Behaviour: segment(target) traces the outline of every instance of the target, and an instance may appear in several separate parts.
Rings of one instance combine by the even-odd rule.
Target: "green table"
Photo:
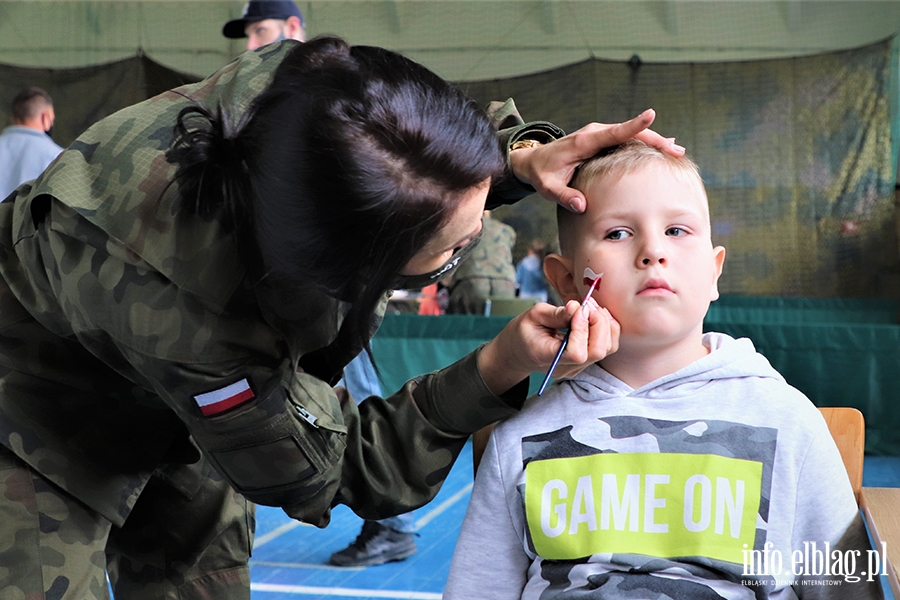
[[[786,379],[790,384],[804,392],[817,406],[852,406],[860,409],[866,417],[866,452],[877,455],[900,455],[900,326],[897,322],[898,304],[893,300],[843,299],[726,298],[714,304],[704,325],[705,330],[722,332],[732,336],[750,338],[757,348]],[[448,365],[496,335],[508,321],[510,317],[387,315],[373,342],[373,348],[386,391],[394,391],[410,378]],[[534,392],[543,375],[539,373],[532,376],[531,388]]]

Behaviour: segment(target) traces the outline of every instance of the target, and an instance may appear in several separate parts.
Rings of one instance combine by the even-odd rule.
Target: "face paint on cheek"
[[[604,273],[595,273],[590,267],[586,267],[584,271],[583,278],[583,284],[587,286],[591,286],[596,279],[602,279]],[[598,283],[599,286],[599,280]]]

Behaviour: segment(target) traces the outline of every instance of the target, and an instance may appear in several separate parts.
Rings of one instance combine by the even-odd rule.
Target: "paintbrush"
[[[538,392],[538,396],[541,396],[549,383],[553,373],[564,352],[568,342],[571,331],[571,327],[566,333],[543,381]],[[588,266],[584,272],[584,281],[591,279],[589,288],[581,304],[584,305],[591,296],[595,288],[599,284],[603,274],[595,274]]]

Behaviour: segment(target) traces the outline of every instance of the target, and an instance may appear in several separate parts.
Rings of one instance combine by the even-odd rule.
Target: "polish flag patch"
[[[217,415],[254,398],[255,396],[246,378],[218,390],[197,395],[193,397],[203,415],[207,417]]]

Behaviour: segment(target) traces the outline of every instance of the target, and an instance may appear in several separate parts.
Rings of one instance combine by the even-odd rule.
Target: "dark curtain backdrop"
[[[56,121],[51,137],[64,148],[82,132],[95,122],[123,108],[139,102],[172,88],[200,80],[196,76],[177,72],[154,61],[144,54],[123,60],[95,66],[72,69],[29,68],[0,64],[0,122],[4,126],[10,123],[11,103],[16,94],[30,86],[42,87],[53,98]]]
[[[659,114],[653,128],[664,135],[677,138],[701,167],[711,203],[714,241],[728,249],[721,291],[733,294],[775,296],[900,296],[889,100],[890,40],[853,50],[789,59],[718,63],[642,64],[636,56],[630,63],[591,60],[546,72],[504,80],[459,83],[460,87],[481,103],[513,97],[525,119],[546,119],[572,131],[591,121],[618,123],[652,106]],[[518,256],[534,236],[551,243],[555,238],[554,205],[534,197],[514,207],[498,209],[497,216],[518,229]]]

